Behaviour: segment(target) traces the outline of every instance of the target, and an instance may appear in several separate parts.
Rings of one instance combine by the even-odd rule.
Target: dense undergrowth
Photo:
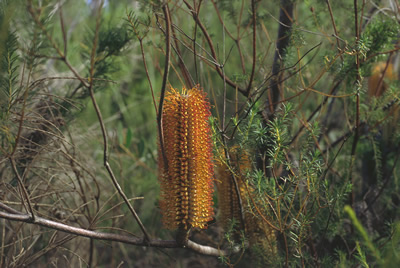
[[[215,1],[84,1],[0,1],[0,267],[201,267],[208,266],[269,267],[395,267],[399,264],[400,146],[399,103],[399,39],[400,7],[397,1],[291,1]],[[223,251],[217,257],[204,251],[183,249],[173,243],[155,248],[145,241],[138,246],[112,239],[105,241],[39,224],[35,219],[45,219],[88,230],[171,241],[175,239],[175,232],[163,229],[159,204],[160,190],[158,179],[159,107],[168,88],[192,88],[198,85],[205,91],[210,102],[216,193],[213,198],[215,218],[208,223],[208,230],[189,229],[188,239]]]

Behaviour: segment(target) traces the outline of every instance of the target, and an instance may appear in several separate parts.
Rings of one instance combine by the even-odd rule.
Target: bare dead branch
[[[22,179],[17,169],[15,162],[15,161],[12,157],[10,158],[9,158],[11,165],[16,177],[17,177],[18,183],[20,187],[23,197],[21,195],[21,199],[26,201],[27,205],[27,208],[24,201],[22,201],[23,205],[24,205],[26,210],[30,213],[33,220],[35,219],[35,215],[33,209],[29,195],[25,187]]]
[[[7,220],[23,222],[49,228],[60,231],[79,236],[84,237],[101,240],[118,242],[128,244],[139,246],[144,246],[162,248],[181,248],[175,240],[164,240],[152,239],[146,240],[142,238],[131,236],[112,233],[107,233],[89,230],[50,220],[37,216],[33,219],[30,215],[21,213],[0,202],[0,208],[9,212],[4,212],[0,211],[0,218],[7,219]],[[186,246],[185,244],[182,248],[187,248],[198,253],[211,256],[218,256],[229,255],[228,251],[218,249],[208,246],[201,245],[188,239]]]

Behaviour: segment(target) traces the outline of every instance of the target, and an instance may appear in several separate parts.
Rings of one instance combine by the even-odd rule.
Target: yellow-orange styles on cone
[[[212,180],[213,174],[211,129],[208,121],[210,114],[210,105],[205,93],[197,87],[192,89],[183,89],[181,93],[173,89],[166,93],[163,111],[162,129],[163,133],[163,148],[159,147],[159,179],[161,186],[160,207],[163,217],[163,224],[168,229],[197,227],[203,229],[207,228],[207,223],[211,220],[213,215],[212,200],[213,184]]]
[[[250,184],[246,182],[246,171],[251,170],[252,168],[250,153],[238,146],[232,146],[228,151],[230,158],[230,163],[227,162],[225,155],[216,160],[216,183],[218,194],[218,201],[220,212],[220,221],[224,229],[227,230],[229,221],[233,219],[239,223],[236,228],[239,232],[244,230],[249,242],[250,247],[258,247],[263,253],[264,257],[270,259],[277,254],[276,239],[275,231],[257,214],[259,213],[254,207],[262,207],[262,205],[254,202],[258,202],[256,196],[256,189]],[[235,177],[238,188],[237,192],[233,177]],[[240,206],[238,193],[240,196],[242,210]]]

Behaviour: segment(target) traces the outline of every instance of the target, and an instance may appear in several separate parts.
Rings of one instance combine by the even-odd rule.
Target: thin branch
[[[93,106],[96,112],[101,129],[103,137],[104,148],[103,157],[104,165],[109,174],[110,177],[115,187],[127,205],[131,213],[139,225],[144,235],[144,240],[146,241],[151,240],[144,226],[139,217],[120,186],[114,174],[108,161],[108,141],[105,126],[100,109],[97,103],[94,95],[93,84],[93,79],[95,60],[95,55],[97,44],[100,23],[101,13],[103,2],[99,5],[98,18],[97,16],[95,36],[93,43],[93,46],[91,56],[91,63],[90,76],[89,87],[88,87]]]
[[[330,3],[330,2],[331,1],[327,0],[326,1],[328,8],[330,16],[332,23],[333,28],[335,33],[337,43],[337,47],[339,51],[340,49],[340,45],[339,41],[338,34],[334,18],[332,10]],[[343,58],[341,55],[341,59],[343,60]]]
[[[156,114],[158,113],[157,108],[157,104],[156,104],[154,92],[148,69],[144,51],[143,40],[144,36],[140,36],[139,32],[137,30],[134,22],[133,19],[127,11],[127,15],[126,13],[129,22],[139,42],[142,56],[142,58],[147,79],[149,84],[152,96],[153,103],[155,110]]]
[[[254,93],[249,96],[248,99],[249,100],[257,94],[256,98],[252,101],[250,106],[244,110],[245,104],[238,110],[243,111],[247,110],[245,114],[235,125],[231,135],[232,139],[238,127],[241,123],[247,117],[254,106],[261,98],[270,87],[264,87],[269,80],[272,79],[272,75],[263,80],[258,86]],[[305,57],[312,51],[321,45],[321,43],[313,47],[309,50],[295,63],[292,66],[286,67],[280,71],[284,71],[292,69]],[[297,70],[296,70],[286,77],[282,78],[281,81],[277,81],[278,84],[285,81],[292,77],[311,62],[315,56],[312,56],[311,60],[310,60],[304,65]],[[307,91],[303,90],[296,94],[277,103],[276,104],[282,103],[298,96]],[[226,128],[234,121],[230,120],[227,125]],[[267,108],[269,108],[269,105],[273,105],[275,104],[268,104]],[[259,91],[263,88],[262,92]]]
[[[237,40],[229,31],[226,26],[219,10],[216,4],[216,1],[215,0],[211,0],[212,3],[214,7],[217,14],[219,20],[225,31],[231,39],[235,41]]]
[[[91,90],[93,89],[93,85],[94,69],[96,61],[96,52],[98,40],[98,37],[100,25],[101,12],[103,4],[103,1],[101,1],[99,7],[98,13],[96,21],[95,35],[94,38],[93,43],[90,60],[90,64],[89,77],[90,77],[89,84],[89,89]]]
[[[67,37],[64,24],[62,9],[62,7],[61,5],[59,9],[60,17],[60,23],[62,32],[64,47],[64,57],[68,56],[67,55]]]
[[[156,115],[157,113],[157,104],[156,104],[154,92],[152,84],[149,73],[146,61],[143,44],[143,40],[141,39],[139,39],[140,46],[141,50],[142,58],[144,66],[147,79],[148,80],[151,91],[153,103],[155,109]]]
[[[5,243],[5,229],[6,225],[5,223],[5,219],[3,219],[2,224],[1,232],[2,232],[1,236],[2,240],[1,238],[1,243],[0,248],[1,246],[0,257],[0,267],[3,267],[4,260],[5,258],[4,259]]]
[[[169,248],[176,248],[177,246],[176,241],[171,241],[153,240],[145,241],[141,238],[131,236],[109,233],[105,233],[94,231],[72,226],[43,218],[38,216],[34,220],[27,214],[15,214],[3,212],[0,211],[0,217],[6,219],[14,221],[19,221],[34,224],[45,227],[76,235],[96,239],[114,241],[119,242],[142,246],[158,247]],[[2,205],[3,208],[6,205]]]
[[[21,116],[19,122],[18,130],[17,135],[15,139],[15,143],[12,151],[10,155],[11,159],[12,158],[16,151],[21,137],[22,127],[24,119],[26,103],[28,94],[29,88],[27,88],[24,93],[23,105],[21,111]]]
[[[240,32],[242,21],[243,12],[244,8],[244,0],[242,0],[238,21],[236,25],[237,37],[237,38],[235,41],[236,45],[238,49],[239,56],[242,68],[243,75],[244,74],[246,74],[245,64],[244,62],[244,58],[243,54],[241,50],[240,43],[241,39]]]
[[[368,62],[370,59],[379,55],[392,54],[392,53],[397,51],[400,50],[400,47],[396,47],[396,48],[386,51],[382,52],[377,52],[373,54],[372,54],[366,58],[362,60],[362,63]]]
[[[189,3],[185,0],[184,1],[184,2],[188,8],[191,13],[193,18],[200,28],[204,35],[210,48],[213,59],[215,62],[217,58],[215,49],[211,38],[207,30],[198,17],[197,13]],[[222,66],[218,65],[215,65],[215,69],[222,79],[223,78],[226,82],[226,83],[230,85],[231,87],[236,88],[243,94],[245,94],[246,90],[242,88],[227,77],[225,75],[222,71]]]
[[[178,40],[178,39],[176,36],[175,27],[171,27],[172,36],[174,40],[175,44],[175,51],[178,57],[178,65],[181,71],[185,81],[186,85],[186,87],[191,88],[195,87],[194,86],[193,80],[183,60],[181,51],[179,47]],[[172,19],[170,14],[170,10],[168,10],[168,15],[170,16],[169,20],[172,24]]]
[[[88,85],[85,81],[72,66],[67,59],[66,56],[60,49],[54,40],[48,32],[37,16],[35,11],[33,8],[32,1],[30,0],[28,2],[28,10],[35,22],[46,36],[59,56],[60,56],[59,59],[63,61],[73,73],[80,81],[85,87],[88,87]],[[64,44],[64,49],[66,46],[66,44]]]
[[[253,61],[252,65],[252,69],[248,86],[246,92],[246,96],[249,96],[251,89],[252,83],[254,78],[256,61],[256,13],[255,0],[252,0],[251,4],[253,16],[252,21],[253,19],[253,48],[252,46],[253,56],[252,61]]]
[[[164,68],[164,72],[161,89],[159,105],[158,110],[157,120],[159,136],[159,140],[161,149],[162,156],[164,161],[165,168],[168,169],[168,164],[165,152],[164,146],[163,127],[162,129],[163,124],[162,120],[163,114],[163,108],[164,100],[166,89],[168,78],[170,65],[171,47],[171,24],[168,5],[169,4],[165,4],[162,8],[164,14],[166,26],[165,25],[166,31],[165,29],[166,41],[166,54]]]
[[[199,83],[198,63],[197,60],[196,44],[197,34],[198,25],[196,21],[195,24],[193,34],[193,54],[194,66],[196,78],[196,83]],[[197,9],[197,12],[198,14],[201,6],[201,3],[202,1],[200,0],[200,2]]]
[[[17,178],[18,183],[21,189],[24,198],[21,197],[22,200],[25,199],[27,203],[28,207],[25,206],[25,202],[22,201],[23,205],[24,205],[26,210],[32,215],[28,216],[31,218],[29,219],[35,220],[35,214],[34,214],[32,205],[30,200],[29,195],[23,183],[23,181],[16,167],[16,165],[14,160],[11,156],[9,159],[14,172]]]
[[[331,96],[325,96],[324,100],[318,106],[312,113],[307,120],[307,122],[310,122],[312,119],[320,110],[327,102],[330,97]],[[334,95],[342,82],[345,79],[340,79],[332,88],[329,93],[329,95]],[[291,141],[290,141],[288,145],[292,144],[297,138],[304,128],[304,125],[302,125],[293,137]]]

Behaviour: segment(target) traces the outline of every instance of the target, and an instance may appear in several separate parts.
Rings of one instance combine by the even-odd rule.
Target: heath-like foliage
[[[262,252],[265,257],[271,257],[277,254],[276,241],[276,236],[275,231],[259,216],[253,207],[260,205],[252,203],[257,199],[254,186],[248,183],[246,179],[246,172],[253,170],[250,155],[245,149],[238,146],[233,146],[229,151],[229,165],[227,160],[224,156],[216,162],[216,183],[218,194],[218,203],[220,211],[219,216],[219,220],[226,231],[231,221],[238,222],[237,230],[244,230],[250,246]]]

